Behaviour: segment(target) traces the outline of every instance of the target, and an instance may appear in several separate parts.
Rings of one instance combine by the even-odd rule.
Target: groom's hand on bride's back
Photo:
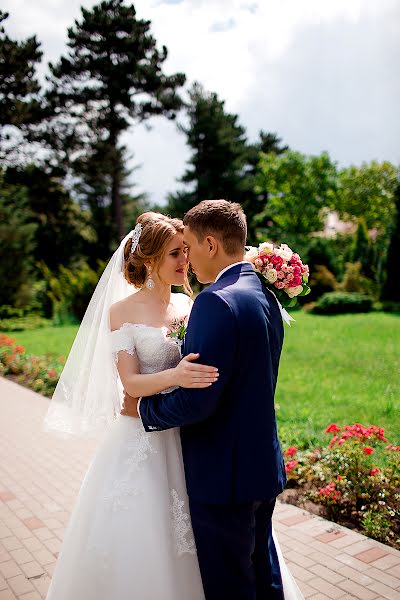
[[[135,417],[139,417],[139,414],[137,409],[138,399],[139,398],[134,398],[130,396],[125,392],[124,393],[124,397],[123,406],[120,414],[126,416]]]

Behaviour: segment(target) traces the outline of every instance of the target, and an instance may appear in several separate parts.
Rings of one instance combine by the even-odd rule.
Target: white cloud
[[[374,158],[399,161],[398,140],[400,136],[398,113],[400,94],[397,71],[400,41],[400,6],[396,0],[214,0],[136,0],[135,5],[139,17],[151,20],[153,33],[160,44],[165,44],[170,52],[165,66],[169,72],[184,71],[190,83],[197,79],[208,89],[217,92],[226,102],[226,109],[237,113],[253,139],[261,128],[278,133],[290,146],[304,152],[330,151],[333,158],[343,163],[356,163]],[[183,136],[176,131],[173,124],[161,119],[154,119],[151,133],[141,127],[126,135],[124,140],[135,155],[134,163],[143,163],[142,169],[135,174],[143,189],[149,191],[154,200],[159,201],[177,186],[173,179],[182,175],[188,153]],[[81,0],[36,0],[33,4],[22,0],[3,0],[4,8],[12,14],[6,26],[11,35],[23,37],[36,33],[42,42],[46,60],[55,61],[65,49],[66,30],[80,15]],[[94,0],[84,0],[85,7],[93,6]]]

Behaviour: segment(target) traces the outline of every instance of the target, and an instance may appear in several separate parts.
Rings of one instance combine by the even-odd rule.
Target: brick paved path
[[[42,421],[48,405],[48,400],[36,394],[0,377],[0,600],[39,600],[45,597],[70,511],[88,464],[97,444],[91,440],[60,440],[41,431]],[[285,557],[305,596],[314,600],[358,598],[362,600],[386,599],[400,600],[400,553],[368,538],[314,516],[294,506],[279,503],[275,512],[275,529]]]

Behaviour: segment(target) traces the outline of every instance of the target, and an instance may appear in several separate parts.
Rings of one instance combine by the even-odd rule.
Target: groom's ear
[[[207,236],[206,239],[208,254],[209,258],[210,258],[214,257],[217,251],[218,247],[218,241],[215,237],[211,236]]]

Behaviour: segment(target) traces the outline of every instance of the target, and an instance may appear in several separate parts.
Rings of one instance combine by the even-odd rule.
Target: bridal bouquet
[[[311,291],[308,285],[309,270],[308,265],[304,265],[299,255],[295,253],[285,243],[276,248],[272,243],[264,242],[257,247],[250,247],[245,256],[245,260],[249,261],[253,266],[254,270],[262,276],[265,284],[276,296],[284,308],[289,308],[296,305],[298,296],[305,296]]]

